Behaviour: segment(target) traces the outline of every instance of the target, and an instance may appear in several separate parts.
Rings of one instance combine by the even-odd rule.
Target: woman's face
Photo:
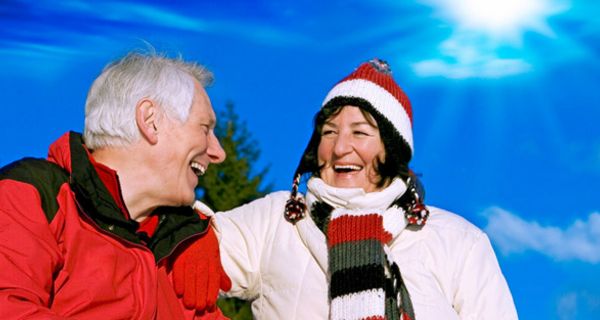
[[[318,161],[321,168],[320,175],[322,180],[331,186],[345,188],[361,188],[366,192],[372,192],[378,189],[377,184],[380,179],[375,167],[377,162],[385,160],[385,151],[378,127],[374,126],[375,120],[366,118],[358,107],[352,106],[344,106],[339,113],[327,120],[322,128],[321,139],[318,149]]]

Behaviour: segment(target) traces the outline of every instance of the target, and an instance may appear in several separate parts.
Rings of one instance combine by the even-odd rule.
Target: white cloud
[[[184,7],[172,6],[165,4],[149,4],[137,2],[124,3],[120,1],[110,0],[92,4],[73,0],[52,2],[41,2],[27,6],[29,11],[45,16],[44,20],[37,20],[35,15],[24,15],[18,26],[28,29],[35,25],[35,35],[39,33],[40,25],[47,30],[52,30],[56,33],[60,33],[62,38],[66,34],[76,37],[88,38],[92,35],[113,39],[130,33],[130,31],[123,33],[123,25],[129,25],[140,28],[161,30],[161,29],[186,31],[192,34],[201,33],[230,36],[236,37],[259,43],[277,46],[284,45],[306,45],[311,39],[300,33],[293,32],[267,22],[243,18],[236,16],[226,19],[210,19],[203,11],[201,5],[192,5]],[[77,18],[69,24],[52,23],[65,18],[65,16],[72,16]],[[20,28],[14,28],[9,32],[17,33]],[[86,25],[79,28],[73,26],[81,23]],[[89,21],[93,21],[93,28],[89,29]],[[83,34],[79,29],[86,30]]]
[[[531,66],[522,60],[516,59],[508,59],[492,58],[492,59],[468,65],[456,63],[448,63],[440,59],[434,59],[421,61],[412,65],[414,71],[418,76],[425,77],[439,76],[452,79],[479,78],[498,78],[506,76],[521,74],[529,70]]]
[[[48,44],[28,42],[10,42],[6,41],[8,42],[4,42],[2,47],[0,47],[0,52],[7,54],[12,54],[16,56],[24,57],[47,56],[54,56],[58,57],[65,56],[71,56],[76,55],[82,53],[82,51],[53,44]]]
[[[530,70],[532,66],[522,59],[516,58],[504,58],[497,55],[495,44],[484,37],[465,33],[457,33],[441,44],[439,48],[440,58],[425,60],[412,64],[413,71],[419,76],[424,77],[440,76],[454,79],[477,78],[497,78],[524,73]]]
[[[484,229],[503,254],[507,254],[529,251],[535,251],[558,260],[578,260],[593,263],[600,263],[600,213],[596,212],[590,214],[586,220],[577,220],[565,229],[553,226],[543,226],[535,221],[527,221],[516,215],[498,207],[492,207],[485,210],[484,215],[488,220],[487,225]]]
[[[251,22],[238,19],[222,19],[214,20],[203,18],[202,15],[193,15],[202,11],[192,9],[184,14],[172,9],[146,4],[130,4],[124,5],[118,1],[113,3],[107,2],[105,4],[109,12],[119,12],[110,16],[103,15],[100,17],[131,22],[143,22],[144,24],[184,30],[194,32],[203,32],[215,34],[224,34],[237,36],[261,43],[277,45],[280,44],[304,43],[307,39],[301,35],[289,32],[268,24]],[[101,11],[95,8],[94,11]]]

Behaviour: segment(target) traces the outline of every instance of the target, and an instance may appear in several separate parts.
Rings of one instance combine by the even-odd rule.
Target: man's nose
[[[220,144],[220,143],[218,139],[213,133],[210,134],[207,152],[208,155],[211,163],[219,163],[223,162],[226,158],[226,153]]]

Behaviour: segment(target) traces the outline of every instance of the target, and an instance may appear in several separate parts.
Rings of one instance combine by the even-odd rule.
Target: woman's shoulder
[[[431,206],[427,206],[429,210],[430,214],[425,226],[419,229],[407,228],[401,235],[396,243],[397,250],[408,252],[416,259],[424,263],[438,266],[433,269],[442,268],[442,265],[446,265],[446,268],[454,270],[466,259],[474,247],[479,243],[487,241],[487,237],[482,230],[461,216],[447,210]]]
[[[450,211],[433,206],[426,206],[429,210],[430,214],[426,224],[422,231],[435,233],[440,237],[465,238],[464,240],[470,239],[475,240],[484,235],[483,231],[465,218],[457,214]]]

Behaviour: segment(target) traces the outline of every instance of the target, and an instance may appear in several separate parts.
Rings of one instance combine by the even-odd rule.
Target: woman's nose
[[[344,155],[352,151],[352,143],[351,139],[348,135],[344,134],[339,134],[334,143],[334,146],[333,151],[335,155],[339,157]]]

